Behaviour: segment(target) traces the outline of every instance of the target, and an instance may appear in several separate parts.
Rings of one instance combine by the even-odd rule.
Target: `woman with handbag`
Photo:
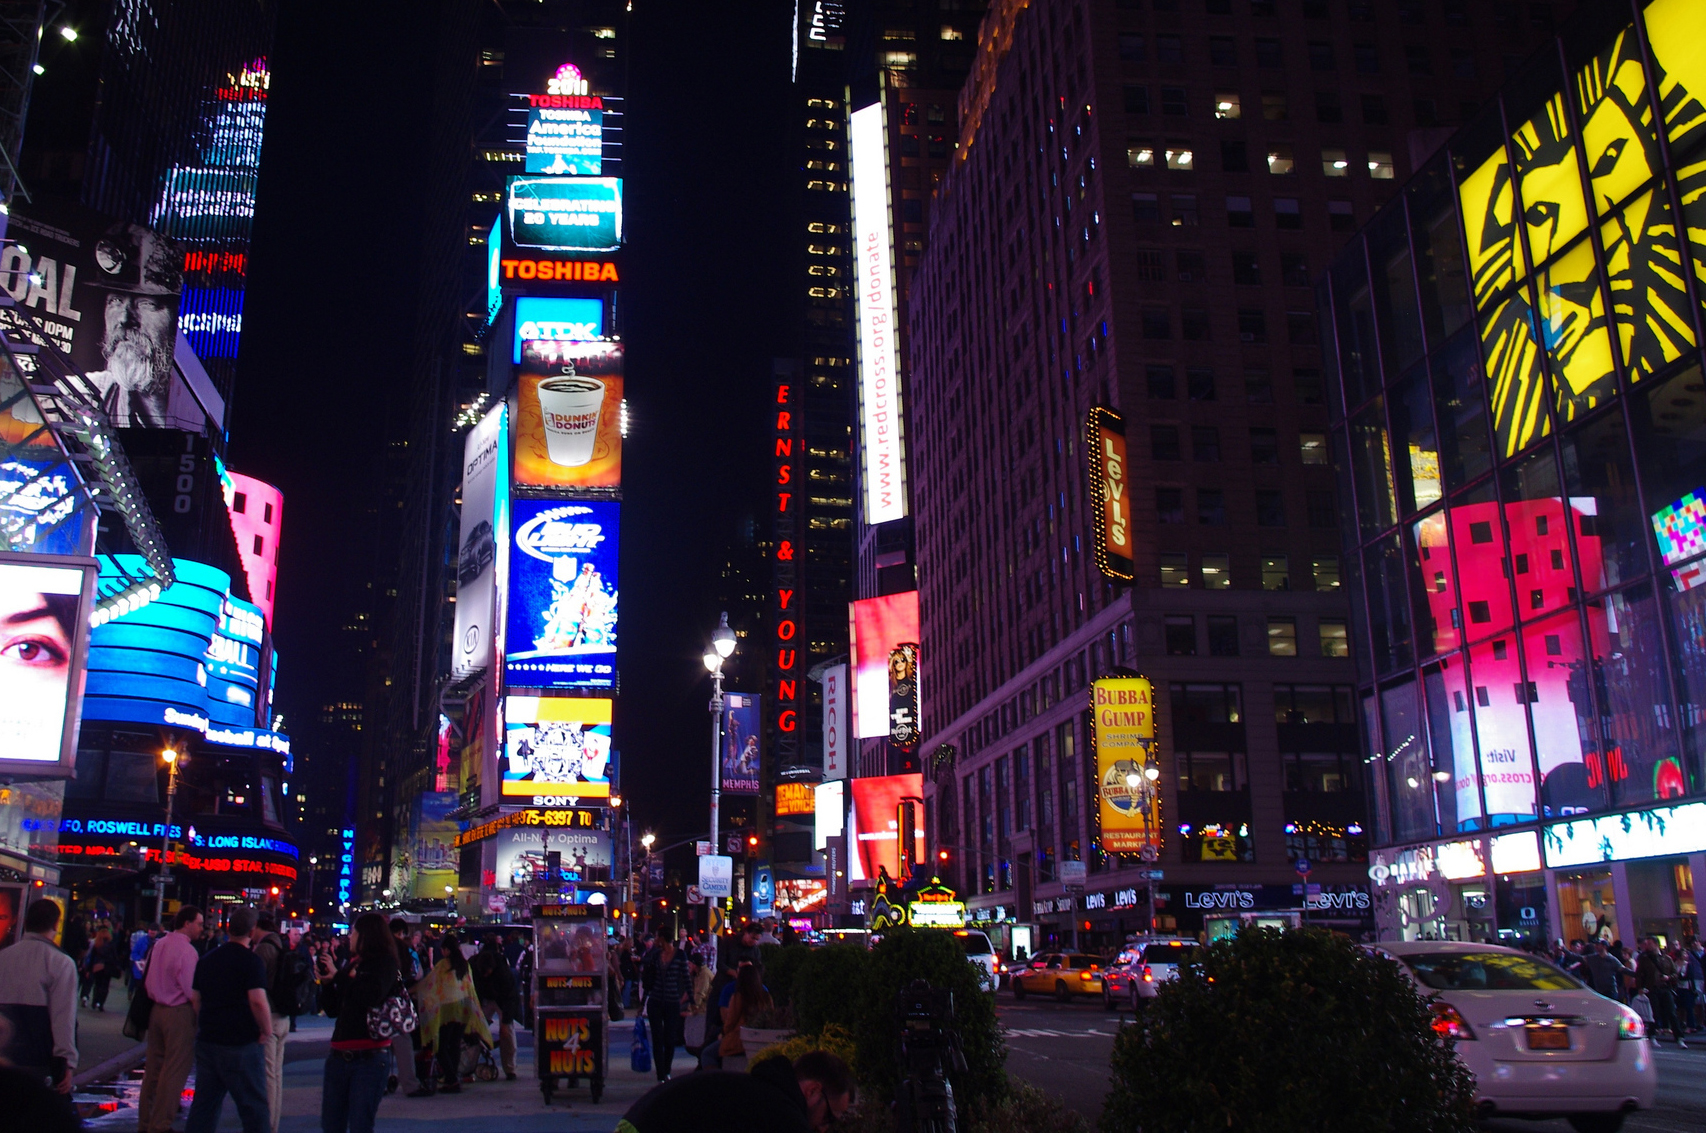
[[[439,1092],[459,1093],[461,1052],[464,1035],[471,1032],[489,1048],[494,1045],[488,1024],[481,1012],[469,965],[455,933],[446,933],[441,940],[443,956],[415,988],[420,1004],[420,1034],[423,1048],[432,1047],[436,1051],[441,1082]],[[419,1096],[429,1091],[424,1087],[409,1096]]]
[[[360,915],[353,926],[353,959],[340,971],[328,977],[329,963],[318,965],[316,975],[324,1011],[336,1020],[324,1072],[321,1117],[323,1133],[371,1133],[390,1071],[388,1053],[392,1045],[393,1003],[400,993],[406,1006],[407,995],[400,980],[396,948],[385,918],[376,912]],[[375,1029],[388,1032],[380,1037]]]

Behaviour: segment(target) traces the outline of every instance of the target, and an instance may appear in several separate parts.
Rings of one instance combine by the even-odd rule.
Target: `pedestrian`
[[[482,947],[469,964],[481,1014],[489,1022],[495,1012],[499,1017],[499,1049],[506,1080],[516,1081],[516,1021],[520,1013],[519,993],[497,934],[487,937]]]
[[[80,975],[79,998],[82,1006],[87,1006],[91,980],[87,965],[87,960],[91,945],[85,918],[79,915],[72,915],[65,921],[63,930],[59,935],[59,948],[74,960]]]
[[[745,1048],[739,1031],[750,1017],[758,1012],[772,1010],[773,999],[762,981],[762,968],[754,963],[741,967],[735,983],[729,985],[732,991],[725,989],[729,999],[722,1009],[723,1028],[719,1044],[719,1053],[723,1059],[741,1058],[744,1065]]]
[[[622,1001],[624,1006],[631,1007],[636,1006],[636,996],[638,992],[638,957],[644,953],[635,954],[635,941],[630,937],[624,937],[619,947],[618,965],[622,980],[623,996]]]
[[[195,1046],[195,1089],[184,1133],[215,1133],[227,1093],[232,1097],[245,1133],[269,1133],[271,1128],[267,1098],[266,1047],[273,1029],[264,962],[253,950],[256,934],[256,912],[242,905],[229,911],[225,942],[202,957],[196,967],[193,986],[198,1025]]]
[[[374,1038],[368,1026],[368,1014],[403,989],[396,937],[380,913],[371,912],[360,915],[353,926],[355,936],[354,957],[343,969],[320,980],[322,999],[328,1015],[336,1020],[323,1075],[321,1133],[372,1133],[381,1099],[387,1091],[388,1066],[385,1052],[394,1047],[391,1038]],[[331,965],[327,959],[320,969],[324,973]]]
[[[1677,961],[1680,977],[1679,992],[1679,1006],[1686,995],[1687,1010],[1681,1012],[1684,1028],[1691,1034],[1702,1029],[1701,1014],[1703,998],[1706,992],[1706,967],[1702,962],[1699,942],[1691,938],[1683,943],[1678,952]]]
[[[716,969],[706,1006],[706,1020],[701,1051],[701,1064],[720,1065],[720,1059],[717,1053],[721,1032],[720,1008],[725,1001],[722,991],[737,978],[741,963],[759,964],[761,958],[758,945],[759,927],[756,923],[749,921],[741,927],[738,936],[719,938],[712,936],[711,940],[716,946]]]
[[[143,986],[153,1003],[149,1017],[143,1078],[138,1104],[138,1128],[141,1133],[170,1133],[178,1112],[183,1088],[194,1063],[196,1012],[193,1002],[193,980],[199,957],[195,943],[202,936],[204,927],[202,912],[194,906],[181,905],[173,919],[173,930],[162,935],[148,955]]]
[[[419,1030],[412,1032],[400,1032],[391,1037],[394,1071],[388,1077],[386,1092],[390,1093],[400,1089],[407,1095],[415,1095],[422,1088],[416,1072],[415,1057],[419,1044]],[[397,916],[389,922],[389,932],[392,937],[400,978],[408,988],[413,989],[426,973],[419,953],[411,941],[409,922]]]
[[[1593,943],[1593,951],[1582,959],[1582,978],[1598,993],[1608,998],[1621,1001],[1624,977],[1631,971],[1618,960],[1604,940],[1596,939]]]
[[[5,1061],[35,1081],[68,1096],[78,1061],[76,1033],[79,982],[76,962],[53,943],[63,914],[52,900],[37,899],[25,911],[22,939],[0,951],[0,1018],[4,1018],[10,1031],[0,1050]]]
[[[89,973],[91,986],[90,1006],[97,1012],[104,1012],[112,978],[122,972],[122,963],[112,931],[103,925],[97,931],[86,961]]]
[[[749,1073],[713,1072],[688,1075],[653,1088],[633,1105],[616,1126],[620,1133],[674,1133],[679,1130],[692,1130],[696,1133],[748,1133],[760,1116],[766,1133],[825,1133],[843,1118],[856,1099],[856,1083],[846,1063],[828,1051],[817,1050],[806,1053],[791,1064],[783,1057],[765,1059]]]
[[[1635,967],[1635,980],[1637,992],[1646,994],[1653,1013],[1651,1036],[1656,1044],[1659,1031],[1669,1030],[1680,1049],[1687,1049],[1684,1033],[1677,1018],[1675,996],[1678,975],[1676,965],[1660,947],[1657,938],[1649,936],[1638,940],[1639,952]]]
[[[468,964],[455,933],[445,933],[440,942],[444,954],[418,986],[422,1048],[431,1047],[436,1053],[440,1078],[439,1092],[460,1092],[460,1061],[464,1035],[471,1032],[488,1047],[494,1045],[489,1028],[481,1015]]]
[[[652,1038],[656,1076],[661,1083],[671,1078],[675,1047],[681,1042],[683,1032],[682,1009],[690,997],[690,978],[685,951],[676,947],[671,930],[663,929],[657,935],[657,943],[641,962],[641,981],[645,991],[645,1008]]]
[[[281,962],[291,951],[286,941],[278,934],[275,914],[270,910],[263,910],[258,914],[253,951],[263,962],[271,1025],[263,1040],[270,1133],[277,1133],[282,1107],[282,1073],[285,1049],[295,1008],[295,986],[284,987],[295,968]]]
[[[760,945],[773,945],[778,946],[782,943],[775,931],[775,918],[765,918],[761,923],[760,934],[756,942]]]
[[[140,922],[137,929],[130,937],[129,948],[130,962],[126,981],[134,998],[134,987],[142,978],[147,956],[159,934],[159,925],[143,926]]]

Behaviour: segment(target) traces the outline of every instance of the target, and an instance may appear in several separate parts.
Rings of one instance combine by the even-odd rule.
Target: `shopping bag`
[[[650,1073],[652,1066],[652,1057],[645,1014],[643,1010],[636,1016],[631,1051],[631,1069],[636,1073]]]

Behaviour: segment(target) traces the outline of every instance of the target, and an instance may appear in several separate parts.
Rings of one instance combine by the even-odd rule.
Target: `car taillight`
[[[1619,1013],[1618,1038],[1622,1040],[1637,1040],[1646,1037],[1646,1028],[1644,1020],[1637,1012],[1628,1007],[1618,1004]]]
[[[1476,1036],[1467,1021],[1457,1009],[1449,1003],[1435,1002],[1432,1006],[1433,1017],[1432,1026],[1438,1036],[1456,1040],[1474,1040]]]
[[[1084,971],[1080,973],[1080,980],[1087,982],[1092,978],[1092,972],[1088,971]]]
[[[1153,975],[1148,965],[1143,966],[1142,977],[1145,982],[1153,982]]]

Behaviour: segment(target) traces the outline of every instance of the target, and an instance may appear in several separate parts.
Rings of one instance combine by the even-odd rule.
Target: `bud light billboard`
[[[505,668],[507,686],[514,689],[606,689],[615,687],[618,608],[618,531],[620,504],[609,501],[572,502],[516,499],[512,505],[512,547],[510,559]]]

